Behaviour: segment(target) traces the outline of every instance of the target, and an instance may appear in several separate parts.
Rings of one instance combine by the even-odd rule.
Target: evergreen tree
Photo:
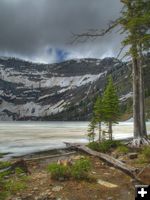
[[[104,118],[103,113],[103,109],[102,100],[100,96],[98,96],[94,105],[94,114],[96,123],[98,123],[99,137],[99,143],[102,139],[101,128],[101,123],[103,120],[103,116]]]
[[[88,132],[89,142],[92,142],[90,141],[94,142],[95,136],[96,122],[95,117],[92,117],[92,118],[89,124]]]
[[[116,90],[113,84],[112,78],[110,77],[109,76],[108,83],[104,92],[103,98],[102,99],[103,109],[104,121],[109,124],[108,125],[109,139],[112,140],[112,125],[113,123],[117,123],[117,122],[119,119],[120,114],[119,109],[119,101]]]
[[[124,7],[122,11],[122,16],[120,20],[119,21],[120,24],[123,28],[126,33],[128,33],[127,36],[123,42],[124,45],[128,45],[130,48],[129,47],[129,52],[132,58],[133,81],[133,107],[134,129],[134,139],[132,145],[137,147],[141,144],[148,144],[149,141],[145,139],[147,136],[146,126],[145,121],[144,99],[145,99],[144,95],[144,91],[143,68],[143,52],[149,50],[150,44],[150,31],[149,33],[150,27],[150,1],[148,0],[121,0],[121,1],[124,5]]]
[[[113,29],[119,26],[121,33],[125,33],[126,37],[123,41],[123,46],[128,46],[129,50],[126,54],[131,55],[132,60],[133,82],[133,108],[134,130],[134,138],[132,144],[132,146],[138,147],[142,144],[150,144],[150,142],[147,137],[146,126],[145,121],[144,98],[144,91],[143,68],[143,53],[150,50],[150,0],[119,0],[123,4],[123,8],[121,11],[121,16],[117,19],[111,23],[109,25],[107,29],[100,31],[92,32],[94,31],[89,31],[85,33],[77,34],[76,39],[82,38],[86,38],[88,39],[92,37],[94,38],[103,36],[108,33]]]

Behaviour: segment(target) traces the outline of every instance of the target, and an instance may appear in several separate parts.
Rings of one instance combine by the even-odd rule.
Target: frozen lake
[[[11,153],[6,156],[17,156],[27,154],[32,152],[36,152],[51,149],[62,148],[66,147],[63,142],[81,142],[85,143],[88,141],[87,134],[88,122],[0,122],[0,153]],[[113,126],[113,135],[115,139],[122,139],[134,136],[133,135],[133,122],[121,122],[118,124]],[[150,121],[147,124],[148,133],[150,133]]]

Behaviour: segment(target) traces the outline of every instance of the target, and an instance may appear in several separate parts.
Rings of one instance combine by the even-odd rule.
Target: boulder
[[[138,157],[138,153],[128,153],[128,158],[131,159],[136,159]]]

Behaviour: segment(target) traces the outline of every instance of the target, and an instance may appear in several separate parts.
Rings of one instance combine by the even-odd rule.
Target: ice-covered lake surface
[[[64,142],[77,142],[84,143],[88,142],[87,136],[88,122],[0,122],[0,153],[8,153],[5,158],[9,158],[11,156],[17,156],[24,155],[29,153],[47,150],[52,149],[60,148],[64,148],[65,146]],[[133,123],[129,121],[130,122],[121,122],[118,124],[113,126],[113,137],[116,139],[122,139],[134,136],[133,135]],[[147,122],[147,128],[149,135],[150,133],[150,122]]]

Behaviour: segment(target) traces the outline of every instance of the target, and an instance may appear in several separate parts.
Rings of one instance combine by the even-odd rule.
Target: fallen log
[[[52,158],[58,157],[71,155],[76,153],[77,152],[74,151],[70,152],[58,154],[46,156],[43,156],[32,158],[23,159],[26,161],[34,161],[38,160],[36,161],[40,160]]]
[[[74,149],[82,151],[90,155],[97,157],[102,160],[104,161],[108,164],[120,170],[136,180],[137,182],[142,183],[142,182],[138,177],[137,179],[137,175],[139,171],[138,169],[127,165],[124,163],[118,160],[113,157],[106,154],[102,153],[92,150],[86,146],[82,144],[72,143],[65,143],[67,147],[76,150]]]
[[[22,159],[18,159],[20,160],[15,161],[10,164],[11,165],[7,167],[0,170],[0,173],[4,172],[9,171],[12,173],[15,173],[15,171],[17,168],[21,169],[24,173],[29,174],[30,174],[30,172],[28,168],[27,163]]]

